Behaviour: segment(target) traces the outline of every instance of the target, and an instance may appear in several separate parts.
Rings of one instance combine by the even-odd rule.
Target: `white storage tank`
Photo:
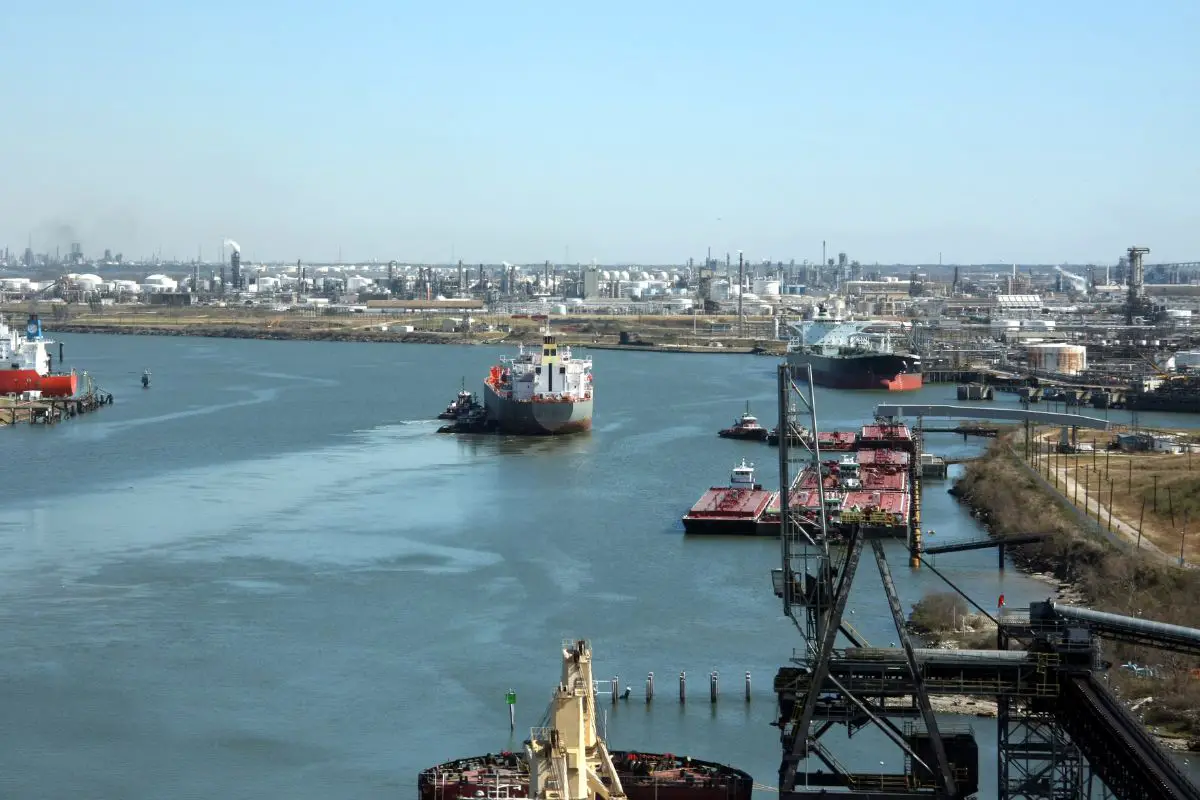
[[[1081,345],[1054,343],[1030,344],[1027,349],[1028,364],[1031,370],[1068,375],[1078,375],[1087,369],[1086,347]]]
[[[566,304],[559,304],[552,306],[551,313],[558,315],[566,315],[568,312]]]

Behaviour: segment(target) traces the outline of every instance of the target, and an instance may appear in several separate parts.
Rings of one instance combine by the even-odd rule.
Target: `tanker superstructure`
[[[488,416],[500,433],[523,435],[552,435],[585,431],[591,429],[593,402],[592,363],[590,358],[574,359],[569,347],[558,344],[556,336],[547,327],[544,331],[540,349],[520,347],[517,356],[502,358],[500,364],[492,367],[484,383],[485,406]]]
[[[849,321],[827,314],[823,306],[813,318],[790,326],[796,335],[789,343],[787,358],[789,363],[795,366],[811,365],[814,384],[830,388],[847,389],[902,391],[919,389],[922,385],[921,356],[895,348],[892,333],[872,330],[880,325],[869,321]]]
[[[30,314],[24,334],[12,329],[0,317],[0,395],[38,392],[47,397],[72,397],[78,389],[78,378],[75,372],[63,373],[54,372],[52,368],[52,356],[47,346],[50,342],[44,338],[40,318],[35,314]]]

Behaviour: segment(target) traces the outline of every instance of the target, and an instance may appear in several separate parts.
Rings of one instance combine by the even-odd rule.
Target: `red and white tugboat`
[[[12,329],[0,318],[0,395],[10,395],[28,392],[37,392],[46,397],[72,397],[78,389],[78,377],[74,371],[67,373],[53,372],[52,367],[52,356],[47,346],[54,343],[44,338],[40,319],[37,314],[30,314],[23,336],[19,331]]]
[[[749,404],[747,401],[746,411],[736,420],[732,426],[719,431],[717,435],[723,438],[756,441],[766,441],[768,434],[768,430],[760,424],[756,417],[750,413]]]
[[[454,760],[423,770],[418,777],[418,800],[655,800],[750,800],[754,782],[749,774],[725,765],[668,754],[610,751],[597,731],[596,716],[597,705],[590,647],[586,640],[564,642],[561,683],[554,690],[543,727],[532,728],[522,753],[503,752]]]

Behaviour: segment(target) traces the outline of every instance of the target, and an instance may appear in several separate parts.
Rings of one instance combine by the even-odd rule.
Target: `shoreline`
[[[273,326],[269,324],[184,322],[179,324],[144,324],[58,322],[44,319],[43,326],[47,334],[53,333],[215,338],[275,341],[318,341],[475,346],[532,346],[541,343],[540,334],[497,334],[493,336],[431,331],[393,331],[390,325],[321,327]],[[561,343],[582,350],[606,350],[639,352],[738,355],[776,355],[775,348],[758,344],[751,346],[733,344],[714,346],[666,343],[660,344],[625,344],[618,342],[590,341],[589,337],[558,333]]]
[[[1142,552],[1131,553],[1086,528],[1063,506],[1069,500],[1037,483],[1003,436],[956,481],[950,492],[992,535],[1000,537],[1037,530],[1049,534],[1044,542],[1010,547],[1014,564],[1022,573],[1055,587],[1056,599],[1121,614],[1134,615],[1195,627],[1196,621],[1192,601],[1200,581],[1192,581],[1187,571],[1168,566]],[[1169,675],[1158,679],[1139,678],[1114,666],[1106,674],[1115,694],[1124,704],[1138,703],[1148,731],[1167,749],[1186,752],[1200,746],[1200,708],[1189,700],[1193,687],[1173,681]],[[1116,665],[1127,662],[1157,664],[1164,655],[1149,648],[1106,642],[1107,657]]]

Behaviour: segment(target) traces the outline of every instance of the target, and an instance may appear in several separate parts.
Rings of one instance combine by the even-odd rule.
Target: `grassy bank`
[[[1164,553],[1177,557],[1182,550],[1185,560],[1194,563],[1200,562],[1200,536],[1188,536],[1191,523],[1200,522],[1200,454],[1130,453],[1104,451],[1048,458],[1050,469],[1059,469],[1065,477],[1090,489],[1107,507],[1110,503],[1114,515],[1142,533],[1146,539]]]
[[[399,315],[280,311],[258,308],[121,306],[93,309],[79,304],[60,305],[39,308],[46,331],[57,332],[293,340],[388,342],[438,344],[533,344],[540,341],[542,323],[529,318],[474,312],[470,330],[453,330],[463,322],[443,312]],[[745,338],[710,331],[717,329],[728,331],[736,328],[736,320],[722,317],[701,317],[701,323],[689,316],[659,316],[566,315],[549,320],[560,341],[570,345],[658,352],[783,353],[784,343],[771,339],[752,338],[749,327]],[[6,316],[19,316],[30,309],[4,308]]]
[[[1009,449],[1007,441],[999,439],[982,458],[969,464],[953,490],[997,536],[1025,533],[1047,533],[1046,541],[1014,549],[1014,560],[1023,567],[1038,572],[1050,572],[1060,579],[1072,582],[1092,608],[1192,627],[1200,627],[1200,570],[1178,568],[1146,554],[1122,550],[1084,529],[1064,497],[1048,490],[1030,475]],[[1126,670],[1111,669],[1108,680],[1119,695],[1128,699],[1147,697],[1154,698],[1139,709],[1144,720],[1165,733],[1200,738],[1200,681],[1189,672],[1200,666],[1195,659],[1132,645],[1106,644],[1105,657],[1117,665],[1130,661],[1159,668],[1158,678],[1138,678]]]

